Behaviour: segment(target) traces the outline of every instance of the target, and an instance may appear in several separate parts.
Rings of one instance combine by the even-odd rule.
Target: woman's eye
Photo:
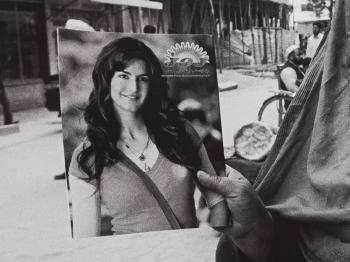
[[[120,78],[123,79],[129,79],[129,76],[126,74],[121,74],[117,76]]]
[[[139,76],[139,81],[145,82],[149,82],[150,80],[151,79],[147,76],[141,76],[140,78]]]

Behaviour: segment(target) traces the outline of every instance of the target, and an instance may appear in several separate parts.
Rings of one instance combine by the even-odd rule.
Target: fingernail
[[[198,170],[197,175],[199,178],[204,178],[205,177],[205,173],[203,171],[199,171]]]

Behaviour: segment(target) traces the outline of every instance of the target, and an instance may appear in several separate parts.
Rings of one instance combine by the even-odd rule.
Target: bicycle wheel
[[[287,96],[283,94],[278,94],[271,97],[264,101],[258,113],[258,120],[269,124],[276,127],[279,127],[286,112],[286,102],[289,106],[290,101],[294,98]]]

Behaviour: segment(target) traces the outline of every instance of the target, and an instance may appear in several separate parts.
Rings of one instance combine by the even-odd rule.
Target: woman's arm
[[[101,219],[100,196],[99,192],[95,192],[97,188],[93,185],[84,181],[84,180],[78,178],[70,175],[69,178],[72,207],[73,231],[73,238],[78,238],[100,236],[101,227],[100,223]]]
[[[69,169],[69,175],[70,193],[72,204],[73,238],[77,238],[99,236],[101,231],[100,226],[101,215],[100,198],[100,194],[98,190],[96,190],[96,180],[89,182],[86,179],[90,177],[79,168],[78,160],[78,156],[85,146],[82,142],[73,152]]]

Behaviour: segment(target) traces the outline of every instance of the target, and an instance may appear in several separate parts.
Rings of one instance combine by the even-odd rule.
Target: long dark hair
[[[87,138],[89,142],[84,145],[82,151],[78,154],[77,159],[80,168],[89,176],[89,180],[95,179],[99,182],[104,167],[112,165],[118,161],[120,152],[116,146],[118,140],[120,136],[121,125],[113,109],[113,103],[111,97],[111,89],[110,84],[115,72],[124,70],[127,66],[128,62],[133,59],[140,59],[146,62],[147,70],[150,75],[149,90],[145,101],[140,111],[149,134],[161,153],[171,161],[184,166],[193,171],[199,169],[200,161],[198,154],[198,145],[194,142],[193,137],[189,134],[184,121],[180,116],[178,109],[170,102],[167,96],[167,92],[168,86],[165,79],[161,77],[162,73],[160,62],[151,49],[142,42],[133,38],[126,37],[112,41],[104,47],[98,56],[92,75],[94,86],[89,98],[89,102],[84,113],[84,118],[87,124]]]

